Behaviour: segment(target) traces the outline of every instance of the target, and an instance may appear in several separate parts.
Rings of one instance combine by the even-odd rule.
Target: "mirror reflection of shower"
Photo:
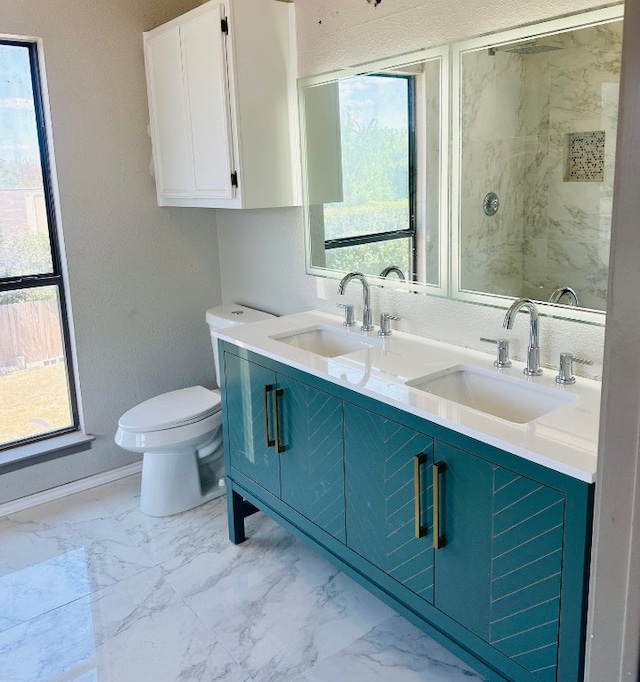
[[[463,291],[532,298],[568,306],[604,310],[606,301],[622,33],[621,20],[589,27],[466,51],[461,53],[459,271],[459,287]],[[489,218],[483,210],[483,198],[493,191],[500,197],[500,211]]]

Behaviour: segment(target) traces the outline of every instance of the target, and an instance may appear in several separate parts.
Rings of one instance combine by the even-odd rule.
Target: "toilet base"
[[[163,517],[186,511],[225,494],[225,487],[220,487],[216,481],[211,482],[210,487],[203,492],[201,481],[198,456],[195,450],[188,451],[153,453],[145,452],[143,458],[140,505],[140,510],[145,514],[156,517]]]

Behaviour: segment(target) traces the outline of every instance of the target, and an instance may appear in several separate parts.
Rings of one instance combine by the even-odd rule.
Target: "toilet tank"
[[[206,320],[209,327],[214,357],[216,377],[216,381],[219,386],[220,376],[219,357],[216,332],[223,329],[249,323],[261,321],[275,317],[274,315],[238,304],[226,304],[210,308],[206,313]]]

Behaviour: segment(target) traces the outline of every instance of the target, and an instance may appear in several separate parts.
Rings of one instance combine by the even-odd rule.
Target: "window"
[[[71,374],[70,347],[60,253],[56,232],[56,219],[36,43],[0,40],[0,450],[78,429],[78,413]]]
[[[401,269],[407,280],[413,279],[416,268],[415,190],[413,185],[415,156],[414,115],[414,76],[399,74],[371,74],[339,81],[340,140],[342,157],[343,195],[341,202],[324,204],[326,267],[341,271],[360,270],[366,274],[379,275],[390,265]]]

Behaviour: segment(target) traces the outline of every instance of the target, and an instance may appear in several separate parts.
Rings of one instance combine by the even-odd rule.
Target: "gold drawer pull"
[[[269,419],[268,415],[269,409],[268,399],[269,393],[273,392],[273,385],[265,385],[263,388],[263,402],[264,424],[265,443],[268,448],[275,446],[276,440],[270,438],[269,433]]]
[[[421,466],[425,464],[427,460],[427,457],[425,453],[421,453],[413,457],[414,467],[414,511],[415,537],[418,539],[425,537],[428,531],[427,527],[421,525],[421,495],[420,472]]]
[[[273,396],[274,429],[274,443],[278,454],[285,452],[285,446],[280,441],[280,435],[279,428],[280,418],[279,413],[278,398],[284,395],[284,389],[275,389]]]
[[[445,462],[437,462],[433,464],[433,549],[438,550],[445,546],[446,542],[444,535],[440,536],[440,502],[441,498],[440,493],[440,476],[446,470],[446,466]]]

